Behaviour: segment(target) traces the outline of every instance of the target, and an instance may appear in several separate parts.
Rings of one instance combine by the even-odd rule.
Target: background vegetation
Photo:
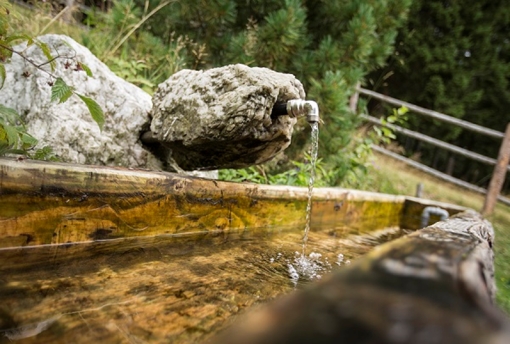
[[[367,73],[383,65],[392,51],[398,28],[404,24],[410,0],[345,1],[257,0],[253,1],[231,0],[211,1],[191,0],[184,2],[171,3],[147,21],[148,29],[163,41],[169,41],[176,36],[190,39],[201,48],[187,52],[195,58],[193,68],[209,67],[235,63],[266,67],[282,72],[294,74],[302,81],[308,93],[307,97],[318,102],[323,122],[320,133],[320,154],[324,168],[328,171],[326,184],[352,186],[366,173],[365,164],[370,143],[354,135],[361,120],[356,112],[349,109],[349,98]],[[264,173],[270,174],[279,173],[294,168],[293,160],[303,162],[305,148],[309,137],[308,124],[301,123],[296,128],[293,143],[279,163],[264,166]],[[151,0],[151,7],[161,2]],[[142,6],[145,1],[138,0],[137,5]]]
[[[510,2],[502,0],[453,1],[433,0],[414,0],[410,8],[409,19],[405,25],[399,28],[394,52],[390,57],[386,66],[372,73],[367,80],[367,87],[403,100],[503,132],[510,121],[510,43],[509,39],[510,21]],[[419,154],[421,161],[445,172],[448,159],[453,165],[453,175],[481,186],[487,186],[493,168],[416,141],[401,138],[400,142],[406,149],[407,155]],[[496,158],[501,141],[496,140],[419,116],[410,117],[409,126],[413,129],[475,152]],[[507,181],[507,191],[510,186]]]
[[[227,0],[212,1],[194,0],[183,2],[167,0],[119,0],[111,2],[111,9],[106,13],[99,7],[92,7],[85,17],[77,15],[86,27],[82,29],[63,27],[54,17],[64,17],[60,7],[56,8],[47,3],[37,10],[38,21],[24,21],[24,13],[10,16],[16,30],[36,35],[50,32],[64,32],[86,46],[116,73],[150,93],[170,75],[183,68],[206,68],[240,62],[252,66],[268,67],[281,72],[293,73],[303,82],[309,98],[319,103],[323,123],[320,132],[321,147],[320,151],[321,163],[327,173],[322,176],[325,184],[355,187],[367,173],[366,162],[370,152],[370,145],[377,136],[367,137],[355,134],[361,120],[356,112],[349,109],[349,99],[356,87],[370,71],[382,66],[392,51],[398,28],[404,24],[411,0],[396,0],[325,2],[293,0],[257,0],[253,1]],[[278,161],[258,168],[262,175],[269,176],[284,173],[292,174],[297,169],[303,171],[309,138],[308,124],[304,121],[297,125],[292,145]],[[236,172],[227,171],[223,174],[234,178]],[[251,175],[246,171],[241,171],[240,175]],[[288,178],[291,183],[300,179]]]

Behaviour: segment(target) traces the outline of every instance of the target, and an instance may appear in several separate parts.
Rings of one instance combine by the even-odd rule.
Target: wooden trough
[[[28,342],[160,342],[191,343],[208,339],[231,322],[239,312],[293,290],[285,269],[293,261],[284,247],[300,245],[300,231],[304,227],[307,192],[304,188],[223,182],[173,174],[117,168],[0,159],[0,300],[0,339]],[[312,245],[338,245],[351,238],[375,238],[383,232],[398,236],[419,228],[423,210],[431,206],[440,207],[456,217],[383,245],[348,267],[343,267],[318,284],[314,283],[253,316],[225,333],[217,343],[251,342],[256,343],[338,342],[341,338],[350,343],[451,343],[468,338],[463,342],[505,343],[509,333],[507,321],[492,304],[494,294],[492,252],[492,227],[477,214],[458,206],[413,198],[334,188],[316,188],[313,195],[312,217]],[[419,341],[425,335],[436,336],[436,341]],[[253,249],[255,243],[268,237],[274,238]],[[398,315],[403,306],[406,317]],[[246,281],[259,281],[255,287]],[[432,215],[431,224],[440,219]],[[338,252],[326,247],[328,253]],[[394,319],[391,306],[396,308]]]

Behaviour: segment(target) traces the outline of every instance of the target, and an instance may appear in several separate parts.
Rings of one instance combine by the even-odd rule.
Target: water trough
[[[493,307],[492,227],[476,213],[462,207],[404,196],[396,196],[336,188],[318,188],[314,190],[308,253],[316,254],[315,277],[322,275],[321,281],[292,280],[288,274],[295,261],[294,251],[299,250],[306,216],[307,188],[223,182],[169,173],[106,167],[0,159],[0,340],[28,343],[109,342],[193,343],[210,340],[244,312],[249,316],[217,339],[216,343],[243,342],[263,343],[334,342],[342,338],[351,343],[445,343],[506,342],[509,333],[507,320]],[[419,231],[423,209],[433,206],[446,210],[453,218]],[[291,294],[266,309],[251,314],[250,309],[285,294]],[[430,224],[438,221],[440,216],[430,213]],[[420,338],[439,338],[433,341],[420,341]]]

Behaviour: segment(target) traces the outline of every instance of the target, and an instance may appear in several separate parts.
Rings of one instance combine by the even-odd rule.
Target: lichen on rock
[[[39,140],[39,147],[49,145],[63,162],[158,169],[211,170],[230,167],[239,168],[261,163],[271,159],[290,144],[295,118],[288,116],[271,116],[273,105],[293,99],[304,99],[305,95],[302,84],[292,75],[280,73],[264,68],[253,68],[238,64],[203,71],[181,70],[159,86],[153,98],[141,89],[118,77],[88,50],[67,36],[59,35],[47,35],[36,38],[51,47],[56,67],[51,70],[47,55],[36,45],[21,44],[15,47],[15,51],[23,52],[24,58],[15,53],[6,65],[5,85],[0,91],[0,103],[17,111],[25,122],[28,132]],[[102,132],[87,108],[79,97],[71,96],[65,103],[51,102],[52,85],[56,78],[61,78],[78,93],[94,99],[104,111],[105,121]],[[149,130],[152,142],[140,142],[140,134]],[[80,64],[87,65],[94,76],[89,77]],[[28,60],[39,66],[32,65]]]
[[[154,155],[144,148],[139,140],[140,132],[149,126],[150,118],[148,114],[152,106],[151,96],[139,88],[118,77],[88,50],[67,36],[59,35],[44,35],[36,39],[47,44],[52,50],[52,55],[57,57],[55,70],[51,72],[49,63],[44,64],[42,68],[61,78],[77,92],[93,99],[101,106],[105,115],[105,124],[102,132],[94,121],[85,104],[76,96],[71,96],[65,103],[51,102],[51,91],[53,78],[43,71],[33,66],[15,53],[10,62],[5,65],[7,75],[4,86],[0,91],[0,104],[16,109],[26,123],[27,131],[39,140],[39,146],[50,145],[62,161],[83,164],[92,164],[150,168],[157,169],[161,168],[161,163]],[[15,47],[15,51],[23,51],[24,56],[38,64],[48,62],[47,58],[35,44],[28,46],[24,43]],[[86,72],[77,67],[78,62],[85,63],[91,70],[93,77],[88,77]]]
[[[305,95],[301,82],[292,75],[279,73],[266,68],[252,68],[239,64],[202,71],[183,70],[173,75],[159,86],[153,97],[152,120],[150,129],[155,139],[171,150],[173,159],[185,170],[226,168],[230,167],[239,168],[261,163],[270,159],[287,147],[290,143],[292,132],[296,119],[289,116],[271,117],[272,108],[278,102],[285,102],[292,99],[304,99]]]

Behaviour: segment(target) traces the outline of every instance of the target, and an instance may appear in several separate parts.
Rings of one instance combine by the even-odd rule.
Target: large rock
[[[55,60],[57,66],[53,74],[64,79],[67,84],[75,88],[77,92],[92,98],[103,108],[106,119],[102,133],[93,120],[86,106],[77,96],[72,96],[66,103],[51,102],[51,77],[46,73],[36,68],[17,55],[13,55],[11,62],[6,65],[7,76],[4,87],[0,91],[0,103],[16,109],[25,121],[29,132],[40,141],[39,146],[50,145],[63,161],[85,164],[118,165],[159,169],[162,163],[143,147],[139,140],[140,132],[148,128],[150,120],[148,114],[152,105],[150,95],[115,75],[87,49],[68,37],[59,35],[45,35],[37,39],[48,44],[52,49],[52,55],[61,57]],[[26,57],[39,64],[48,60],[35,44],[28,47],[24,44],[16,47],[15,51],[23,51]],[[85,63],[93,73],[93,77],[88,77],[84,71],[75,70],[77,62]],[[43,68],[49,72],[51,67],[47,63]]]
[[[289,116],[271,117],[274,104],[294,99],[304,99],[305,95],[302,84],[292,75],[279,73],[265,68],[252,68],[238,64],[204,71],[183,70],[175,74],[159,86],[153,98],[152,120],[150,128],[153,137],[171,151],[173,158],[181,168],[186,170],[199,169],[211,169],[231,167],[238,168],[256,164],[269,160],[289,145],[293,128],[297,120]]]

